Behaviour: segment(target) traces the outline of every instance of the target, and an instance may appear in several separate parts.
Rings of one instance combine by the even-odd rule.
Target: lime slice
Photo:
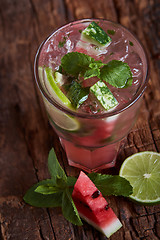
[[[61,80],[62,82],[61,74],[56,76],[58,77],[56,78],[54,78],[52,69],[48,67],[47,66],[44,70],[44,78],[46,87],[49,93],[55,98],[66,106],[71,109],[73,109],[72,105],[70,101],[61,90],[58,85],[58,82],[59,84]]]
[[[42,84],[43,80],[43,67],[39,66],[38,68],[38,72],[39,78]]]
[[[160,153],[159,153],[148,151],[144,152],[142,152],[134,154],[126,159],[123,163],[121,167],[119,175],[125,178],[129,181],[133,188],[133,194],[129,197],[132,199],[138,202],[145,204],[149,204],[153,205],[159,203],[160,201]]]
[[[46,109],[49,116],[49,119],[52,125],[53,124],[55,128],[56,126],[54,125],[56,125],[62,129],[64,130],[71,131],[77,131],[80,127],[80,123],[75,118],[68,115],[64,113],[52,105],[47,101],[45,99],[44,103],[45,102]]]
[[[55,101],[56,100],[65,106],[72,110],[74,109],[70,101],[61,90],[59,87],[62,83],[64,79],[63,80],[62,74],[58,73],[54,74],[54,76],[53,77],[53,72],[51,68],[48,67],[44,69],[44,84],[46,88],[50,95],[54,97]],[[80,128],[80,124],[78,120],[73,117],[72,117],[67,114],[66,114],[55,107],[51,104],[44,98],[44,102],[46,107],[46,109],[50,117],[54,122],[57,125],[61,128],[65,130],[71,131],[75,131],[79,129]],[[40,72],[41,74],[41,69]]]
[[[46,92],[46,87],[44,83],[44,72],[43,67],[39,66],[38,69],[38,74],[40,81],[42,85]]]

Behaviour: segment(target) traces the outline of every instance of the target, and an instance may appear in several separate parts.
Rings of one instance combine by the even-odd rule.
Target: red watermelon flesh
[[[100,231],[108,237],[109,237],[120,228],[123,226],[113,211],[109,206],[107,202],[100,192],[94,184],[85,173],[81,171],[73,190],[72,197],[73,199],[80,216],[90,224]]]

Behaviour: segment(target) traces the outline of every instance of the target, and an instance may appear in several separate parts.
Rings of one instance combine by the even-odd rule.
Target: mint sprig
[[[84,77],[84,80],[95,76],[100,79],[104,81],[117,88],[124,88],[130,86],[132,83],[132,73],[127,63],[117,60],[113,60],[109,62],[106,64],[102,63],[102,61],[97,61],[93,58],[85,54],[77,52],[71,52],[63,56],[61,60],[61,64],[59,68],[61,72],[64,71],[65,73],[75,77],[78,79],[80,75],[81,76]]]
[[[60,165],[57,159],[54,149],[50,149],[52,150],[49,152],[48,161],[48,168],[51,175],[51,179],[45,180],[40,182],[36,184],[27,191],[24,197],[24,201],[29,204],[36,207],[62,207],[62,211],[65,218],[76,225],[82,225],[82,223],[77,210],[71,196],[74,184],[75,184],[76,180],[74,177],[67,177],[64,171]]]
[[[104,196],[112,195],[119,196],[124,196],[126,197],[132,194],[133,190],[132,186],[130,185],[129,181],[124,178],[123,178],[118,175],[105,175],[107,174],[102,175],[98,173],[92,173],[87,176],[93,181],[96,186]]]
[[[51,175],[51,179],[47,179],[39,182],[32,186],[26,193],[24,197],[24,201],[29,204],[36,207],[47,207],[45,208],[54,207],[62,207],[62,212],[65,218],[72,223],[79,226],[82,225],[82,222],[79,215],[73,200],[72,197],[72,192],[75,184],[77,180],[76,178],[71,176],[67,177],[64,171],[60,165],[57,159],[54,149],[49,152],[48,161],[48,168]],[[127,180],[119,176],[106,175],[102,175],[97,173],[87,174],[101,192],[104,196],[109,195],[116,195],[129,196],[132,192],[132,188]]]

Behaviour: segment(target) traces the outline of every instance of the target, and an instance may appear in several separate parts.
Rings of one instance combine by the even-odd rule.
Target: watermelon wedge
[[[75,204],[80,216],[87,222],[98,230],[102,232],[103,234],[109,238],[115,232],[123,226],[113,211],[110,207],[105,199],[102,195],[101,193],[90,179],[85,173],[81,171],[79,176],[75,184],[74,189],[72,195],[73,200]]]

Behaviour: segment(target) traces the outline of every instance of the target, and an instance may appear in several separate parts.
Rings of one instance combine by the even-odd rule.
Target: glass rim
[[[34,63],[34,76],[38,87],[41,93],[45,98],[48,101],[55,107],[61,111],[74,117],[84,118],[93,119],[99,119],[113,116],[125,111],[125,110],[129,108],[138,101],[143,94],[147,86],[147,85],[149,78],[149,67],[147,55],[145,50],[142,44],[134,33],[133,33],[128,29],[119,23],[109,20],[101,18],[102,19],[96,18],[89,18],[85,19],[81,19],[73,21],[72,21],[57,28],[47,36],[47,37],[40,45],[36,53]],[[40,81],[38,73],[38,67],[39,57],[42,49],[45,43],[57,32],[69,26],[80,23],[85,22],[90,22],[93,21],[99,21],[108,22],[112,23],[129,32],[140,46],[144,55],[146,62],[146,70],[144,78],[145,79],[143,84],[141,84],[138,90],[131,100],[126,103],[122,105],[122,107],[116,110],[116,108],[110,111],[102,113],[94,114],[87,113],[77,112],[66,107],[49,96],[44,89]]]

